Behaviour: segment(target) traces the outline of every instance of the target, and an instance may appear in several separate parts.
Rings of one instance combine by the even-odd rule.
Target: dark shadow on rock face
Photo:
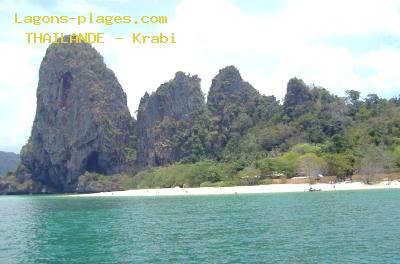
[[[68,96],[68,94],[71,88],[71,84],[73,80],[72,74],[68,71],[64,73],[61,78],[61,86],[59,98],[60,98],[60,106],[62,106],[62,107],[66,105],[66,101]]]
[[[97,152],[92,152],[88,157],[86,167],[86,171],[91,172],[93,172],[103,174],[105,173],[105,170],[101,168],[101,166],[99,163],[99,153]]]

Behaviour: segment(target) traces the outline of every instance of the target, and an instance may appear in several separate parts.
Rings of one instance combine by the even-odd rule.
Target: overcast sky
[[[48,45],[27,45],[24,32],[105,32],[106,44],[93,45],[104,57],[106,63],[114,72],[128,96],[128,104],[131,114],[135,115],[140,98],[146,92],[154,91],[160,84],[173,78],[175,72],[179,70],[198,75],[202,80],[202,91],[207,93],[213,76],[226,65],[236,65],[243,77],[262,93],[282,99],[285,93],[287,80],[294,76],[302,78],[306,83],[323,86],[335,94],[342,95],[346,89],[360,90],[365,97],[368,93],[376,93],[383,97],[391,97],[400,94],[400,1],[391,0],[363,1],[337,0],[332,1],[310,0],[267,1],[227,0],[182,0],[164,1],[158,0],[126,1],[122,0],[98,1],[12,1],[0,0],[0,126],[0,150],[18,152],[29,136],[36,108],[36,93],[39,65]],[[99,15],[130,15],[134,17],[145,15],[167,15],[170,19],[168,25],[116,25],[112,26],[88,25],[50,25],[38,26],[13,24],[13,12],[23,15],[85,15],[89,12]],[[175,33],[177,45],[139,46],[112,38],[118,36],[128,37],[133,31],[154,34],[160,32]]]

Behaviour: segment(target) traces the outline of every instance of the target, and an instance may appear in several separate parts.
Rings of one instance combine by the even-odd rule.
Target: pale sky
[[[173,78],[176,70],[198,75],[202,80],[202,91],[207,94],[212,78],[226,65],[236,65],[244,79],[265,95],[274,95],[281,100],[285,94],[287,81],[294,76],[302,78],[306,83],[319,85],[338,95],[343,95],[345,90],[351,89],[360,91],[364,97],[369,93],[376,93],[382,97],[392,97],[400,94],[400,0],[359,1],[343,0],[326,1],[316,0],[255,1],[237,0],[176,0],[168,1],[154,0],[130,1],[126,0],[56,1],[22,1],[0,0],[0,72],[0,150],[18,152],[29,136],[36,108],[36,91],[40,64],[48,45],[28,45],[24,32],[104,32],[107,38],[105,44],[94,44],[95,48],[103,55],[106,63],[115,73],[128,97],[128,104],[131,114],[135,115],[140,98],[144,93],[156,90],[159,85]],[[14,11],[22,16],[33,15],[85,15],[90,12],[99,15],[130,15],[134,17],[145,15],[167,15],[169,20],[167,25],[115,25],[111,26],[91,25],[44,25],[40,26],[13,24]],[[128,37],[133,32],[142,32],[146,34],[175,33],[177,45],[139,46],[112,38],[118,36]]]

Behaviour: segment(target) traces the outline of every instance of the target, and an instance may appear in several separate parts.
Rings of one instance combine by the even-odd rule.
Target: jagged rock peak
[[[297,93],[298,94],[305,92],[307,89],[308,91],[308,86],[306,85],[302,79],[296,77],[289,79],[287,86],[287,92]]]
[[[235,90],[239,89],[243,86],[241,85],[243,81],[241,76],[240,73],[235,66],[228,66],[218,71],[220,72],[213,78],[212,83],[212,88],[219,90]]]
[[[175,161],[181,157],[182,153],[178,150],[180,143],[177,135],[183,128],[181,122],[189,120],[192,115],[197,112],[205,109],[205,104],[204,97],[200,88],[200,78],[178,71],[173,79],[163,84],[154,92],[151,95],[145,94],[140,103],[138,113],[137,127],[138,145],[138,165],[142,167],[158,165],[163,165]]]
[[[310,88],[305,84],[303,80],[295,77],[296,78],[291,78],[288,82],[287,87],[287,91],[284,99],[283,108],[285,114],[290,117],[294,117],[303,113],[306,111],[306,107],[299,107],[305,105],[312,100],[313,97]]]
[[[21,152],[21,163],[16,174],[20,177],[30,177],[35,181],[47,187],[57,191],[74,191],[79,176],[86,171],[106,174],[117,173],[125,167],[127,154],[132,155],[130,143],[132,130],[132,120],[127,105],[126,95],[114,74],[104,63],[102,56],[88,43],[74,43],[70,44],[53,44],[49,46],[40,67],[37,91],[37,108],[30,139]]]
[[[227,66],[222,69],[220,69],[218,74],[216,77],[216,78],[221,79],[233,79],[242,80],[242,78],[239,71],[235,66],[231,65],[229,66]]]
[[[172,116],[179,119],[194,109],[204,105],[204,98],[200,86],[201,79],[196,75],[185,74],[184,72],[178,71],[173,79],[160,85],[158,89],[150,95],[146,92],[141,101],[139,107],[139,111],[144,110],[150,105],[149,109],[152,113],[159,112],[156,116],[161,119],[165,116]]]
[[[246,130],[260,120],[268,120],[276,109],[277,103],[275,97],[267,97],[262,95],[251,85],[247,82],[243,80],[238,70],[233,66],[227,66],[221,70],[214,78],[208,95],[207,104],[208,108],[214,116],[218,116],[220,134],[224,137],[221,141],[221,146],[227,143],[230,138],[239,136],[245,133]]]
[[[246,104],[246,100],[250,97],[259,96],[259,92],[255,89],[248,83],[243,80],[239,72],[236,67],[232,66],[227,66],[219,71],[219,73],[213,78],[208,97],[207,103],[213,112],[217,111],[217,112],[221,111],[226,103],[235,103]]]
[[[192,76],[189,74],[185,74],[184,72],[180,71],[179,71],[175,73],[175,76],[173,80],[178,82],[183,81],[185,81],[187,79],[194,79],[192,80],[200,81],[200,77],[199,79],[197,75]]]
[[[157,94],[162,94],[164,91],[168,93],[172,93],[176,92],[180,93],[184,93],[187,91],[189,91],[197,93],[200,91],[200,85],[201,79],[196,75],[191,76],[190,74],[186,74],[181,71],[179,71],[175,73],[175,77],[171,80],[160,85],[160,86],[155,93],[152,93],[152,95]]]

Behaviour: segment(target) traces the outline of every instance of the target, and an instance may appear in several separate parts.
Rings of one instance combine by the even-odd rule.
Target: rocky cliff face
[[[78,176],[87,171],[105,174],[115,173],[122,170],[134,151],[130,148],[132,133],[132,119],[128,110],[126,96],[113,72],[107,68],[100,54],[87,43],[79,44],[54,44],[50,45],[41,64],[37,92],[37,109],[29,141],[23,148],[21,152],[21,164],[16,172],[19,179],[30,178],[51,190],[58,191],[74,191],[77,183]]]
[[[139,167],[157,166],[171,163],[184,157],[190,154],[191,144],[187,145],[187,138],[196,133],[196,129],[193,124],[194,120],[198,118],[205,109],[204,97],[200,88],[200,79],[196,76],[187,75],[182,72],[177,72],[174,79],[161,85],[156,91],[150,95],[146,93],[140,102],[137,118],[138,162]]]
[[[283,110],[284,114],[290,118],[294,118],[299,116],[303,114],[309,110],[308,108],[313,100],[313,96],[311,91],[307,85],[301,79],[293,78],[288,81],[287,87],[287,93],[286,93],[283,105]]]
[[[266,96],[260,95],[258,91],[247,82],[243,80],[238,70],[233,66],[227,66],[221,70],[214,78],[208,96],[207,105],[212,114],[217,117],[220,137],[220,142],[216,145],[217,149],[222,147],[231,139],[243,135],[246,130],[251,127],[257,122],[261,120],[268,120],[277,111],[278,103],[273,96]]]

